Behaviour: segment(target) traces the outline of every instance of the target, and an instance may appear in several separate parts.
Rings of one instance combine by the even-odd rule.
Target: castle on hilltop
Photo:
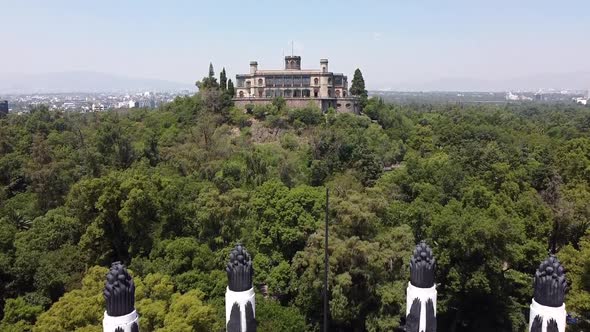
[[[357,97],[349,95],[347,78],[344,74],[329,72],[328,67],[328,59],[320,59],[320,69],[309,70],[301,68],[301,56],[285,56],[285,69],[273,70],[259,70],[257,61],[250,62],[250,73],[236,75],[236,93],[234,97],[235,104],[240,107],[245,107],[249,104],[269,104],[276,97],[282,97],[286,100],[287,106],[295,108],[305,107],[311,102],[325,112],[331,107],[338,112],[360,113],[360,105]]]

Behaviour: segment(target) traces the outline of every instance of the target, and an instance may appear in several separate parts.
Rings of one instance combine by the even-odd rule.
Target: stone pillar
[[[555,255],[552,255],[540,264],[535,274],[534,283],[534,296],[530,308],[529,331],[534,332],[565,332],[566,322],[565,295],[568,288],[564,269]]]
[[[226,270],[228,278],[228,285],[225,296],[226,310],[226,324],[227,332],[256,332],[255,307],[255,296],[252,279],[253,279],[253,269],[251,257],[243,246],[239,242],[229,255],[229,260]]]
[[[124,265],[119,262],[114,262],[111,267],[106,277],[105,287],[103,292],[106,303],[106,309],[103,320],[103,332],[139,332],[139,317],[134,307],[135,301],[135,287],[132,278],[128,273]]]
[[[410,273],[411,275],[407,290],[406,327],[406,332],[436,332],[436,309],[437,293],[434,281],[435,259],[433,256],[432,249],[423,241],[416,246],[410,261]]]

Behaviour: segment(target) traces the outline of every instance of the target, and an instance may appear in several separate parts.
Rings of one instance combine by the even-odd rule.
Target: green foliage
[[[225,68],[223,68],[220,74],[220,78],[219,83],[221,90],[223,91],[227,90],[227,78]]]
[[[215,323],[215,313],[213,308],[203,303],[203,293],[198,290],[192,290],[182,295],[177,293],[173,295],[170,304],[169,309],[164,319],[164,327],[155,331],[160,332],[205,332],[212,331]]]
[[[587,318],[590,317],[590,230],[581,240],[579,244],[579,251],[571,245],[566,246],[560,253],[558,257],[561,261],[563,265],[567,267],[567,277],[570,284],[571,288],[566,298],[566,305],[570,314],[579,319],[580,323],[576,326],[571,327],[573,331],[583,331],[589,327],[590,323]]]
[[[201,90],[217,89],[221,88],[215,77],[215,74],[214,69],[212,63],[210,63],[209,67],[208,76],[199,81],[196,82],[196,86]]]
[[[367,103],[368,97],[368,93],[365,87],[365,82],[361,71],[357,68],[354,73],[352,82],[351,83],[350,91],[351,95],[360,97],[361,101],[361,107],[365,107]]]
[[[306,107],[290,110],[289,115],[289,120],[291,124],[297,121],[309,126],[317,125],[321,122],[323,118],[321,110],[313,104],[311,104]]]
[[[367,95],[367,92],[365,88],[365,83],[361,70],[357,68],[354,73],[354,74],[350,90],[350,93],[355,96],[360,96]]]
[[[229,78],[227,85],[227,93],[230,97],[234,97],[235,95],[235,88],[232,80],[230,79]]]
[[[79,328],[87,328],[94,327],[97,331],[101,326],[102,318],[105,306],[104,298],[102,294],[107,269],[100,267],[93,267],[87,271],[82,282],[82,287],[67,293],[51,306],[49,310],[40,315],[33,329],[34,332],[65,331],[74,331]]]
[[[209,68],[209,72],[208,76],[209,78],[213,78],[215,76],[214,69],[212,63],[210,63]]]
[[[257,331],[262,332],[272,332],[276,331],[295,332],[305,331],[306,329],[305,317],[294,307],[288,307],[282,306],[274,300],[256,296],[256,319],[258,323]]]
[[[321,327],[325,186],[330,187],[330,306],[335,331],[389,331],[397,329],[404,314],[409,250],[422,238],[433,245],[437,257],[438,313],[439,331],[523,331],[532,293],[531,274],[552,246],[569,271],[573,291],[567,297],[568,311],[583,320],[589,320],[587,271],[590,186],[589,108],[567,105],[388,105],[377,99],[367,100],[363,115],[341,114],[331,110],[323,116],[318,108],[287,109],[283,99],[245,113],[232,106],[233,84],[228,79],[226,92],[212,74],[201,81],[201,90],[193,96],[180,97],[156,110],[135,110],[86,114],[63,113],[40,107],[25,115],[11,114],[0,120],[0,295],[3,315],[1,331],[99,331],[104,302],[101,294],[106,268],[113,260],[121,260],[133,269],[137,287],[137,304],[144,331],[223,330],[223,296],[226,285],[224,269],[229,249],[240,240],[254,256],[255,284],[266,291],[256,302],[261,331],[316,331]],[[353,83],[357,95],[363,95],[365,87]]]
[[[211,331],[215,323],[215,312],[213,308],[203,302],[204,293],[196,289],[181,294],[176,292],[169,276],[157,273],[147,275],[143,278],[135,276],[134,280],[136,284],[136,308],[141,316],[141,329],[147,331]],[[53,304],[49,310],[41,315],[34,326],[33,331],[101,331],[104,302],[103,294],[104,278],[107,272],[106,268],[94,267],[88,270],[82,282],[82,288],[70,292]],[[21,299],[9,301],[7,315],[1,324],[32,321],[42,311],[41,307],[28,305]]]
[[[0,329],[3,331],[31,331],[32,327],[32,323],[34,323],[38,315],[42,313],[44,309],[42,306],[29,303],[22,296],[15,299],[8,299],[5,304],[4,309],[4,317],[0,323]]]
[[[251,125],[251,122],[249,117],[245,114],[243,110],[234,107],[230,109],[229,113],[229,117],[230,123],[241,128],[246,127]]]
[[[271,103],[273,104],[259,105],[254,105],[253,107],[249,108],[246,106],[247,109],[252,109],[252,113],[256,119],[263,120],[268,116],[278,115],[279,113],[279,109],[275,103]]]
[[[272,104],[277,110],[279,112],[283,111],[286,107],[286,101],[283,97],[279,96],[277,97],[276,97],[272,100]]]

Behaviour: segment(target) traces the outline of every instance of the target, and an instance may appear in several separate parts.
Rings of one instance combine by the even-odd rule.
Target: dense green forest
[[[525,331],[532,292],[532,275],[552,246],[567,269],[571,290],[567,297],[567,310],[582,321],[590,317],[590,108],[572,105],[389,105],[377,99],[367,100],[363,115],[323,113],[317,108],[288,109],[281,98],[246,113],[232,106],[230,94],[212,78],[200,82],[201,92],[153,110],[142,109],[85,114],[50,111],[40,106],[26,115],[12,115],[0,120],[0,280],[1,331],[101,331],[104,277],[111,262],[119,259],[128,265],[137,283],[136,306],[140,314],[142,331],[222,331],[224,327],[225,264],[230,248],[240,240],[254,256],[259,331],[318,331],[321,323],[325,187],[330,187],[330,302],[332,331],[393,331],[403,322],[411,250],[420,239],[430,242],[437,258],[438,308],[438,331]]]

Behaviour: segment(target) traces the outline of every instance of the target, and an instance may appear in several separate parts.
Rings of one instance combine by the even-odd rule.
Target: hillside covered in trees
[[[321,320],[325,187],[331,188],[330,221],[330,291],[331,331],[392,331],[403,322],[410,252],[422,238],[432,244],[437,260],[439,331],[525,331],[532,292],[532,274],[552,247],[567,269],[572,288],[567,298],[567,310],[582,323],[590,316],[590,108],[570,105],[390,105],[373,98],[367,101],[363,115],[321,113],[317,108],[287,109],[279,98],[271,105],[254,108],[250,114],[234,108],[227,90],[208,77],[197,95],[178,99],[158,109],[84,114],[51,112],[41,106],[25,116],[12,115],[0,120],[0,331],[101,331],[104,277],[111,262],[119,259],[128,265],[137,283],[137,308],[141,316],[142,331],[222,331],[224,327],[225,263],[230,249],[239,239],[253,255],[258,293],[256,313],[260,331],[319,331]]]

